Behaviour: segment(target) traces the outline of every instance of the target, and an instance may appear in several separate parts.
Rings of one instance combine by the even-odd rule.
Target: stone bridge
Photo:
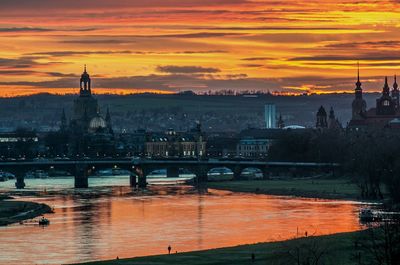
[[[223,167],[229,168],[234,173],[234,179],[239,179],[243,170],[247,168],[258,168],[266,178],[272,172],[295,172],[326,171],[333,172],[341,165],[333,163],[316,163],[294,162],[274,162],[258,161],[236,160],[218,160],[214,159],[204,160],[174,159],[156,160],[158,159],[111,159],[107,160],[68,160],[16,161],[0,162],[0,170],[11,172],[16,175],[16,187],[20,189],[25,187],[24,177],[26,172],[33,170],[42,170],[46,171],[53,170],[63,170],[68,172],[75,177],[75,188],[88,188],[88,176],[97,170],[113,168],[117,167],[131,172],[130,181],[130,185],[133,187],[145,188],[147,184],[147,176],[153,171],[159,169],[167,169],[167,177],[179,177],[179,169],[186,169],[196,175],[196,182],[202,182],[207,181],[207,174],[212,168]]]

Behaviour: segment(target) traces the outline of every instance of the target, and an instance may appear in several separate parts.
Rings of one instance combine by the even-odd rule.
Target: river
[[[170,244],[173,252],[199,250],[260,242],[283,240],[305,235],[319,235],[353,231],[362,229],[358,219],[358,213],[361,203],[346,201],[322,200],[240,193],[212,190],[198,192],[187,186],[164,187],[156,186],[150,187],[154,195],[133,194],[127,184],[127,178],[101,178],[90,180],[92,188],[81,193],[72,192],[41,197],[22,197],[17,199],[46,203],[55,208],[55,214],[45,215],[52,223],[47,227],[40,227],[34,223],[16,224],[0,228],[0,264],[63,264],[106,259],[123,258],[167,253],[167,248]],[[28,190],[67,187],[74,185],[71,178],[70,182],[66,180],[31,180],[38,182],[36,187],[32,181]],[[9,182],[0,184],[0,190],[7,190],[11,188]],[[125,185],[125,187],[106,187],[110,185]]]

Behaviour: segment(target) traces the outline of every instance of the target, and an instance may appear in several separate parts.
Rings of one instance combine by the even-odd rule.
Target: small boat
[[[38,225],[45,226],[46,226],[50,224],[50,222],[47,218],[43,217],[41,218],[40,218],[38,222],[40,224]]]

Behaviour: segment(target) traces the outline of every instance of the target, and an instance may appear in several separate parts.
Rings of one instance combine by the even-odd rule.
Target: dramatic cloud
[[[0,33],[3,32],[9,33],[10,32],[46,32],[53,31],[52,29],[44,28],[37,28],[23,27],[21,28],[13,27],[11,28],[0,28]]]
[[[293,92],[314,92],[353,91],[357,60],[360,61],[363,84],[368,91],[380,90],[382,77],[400,72],[400,38],[398,25],[400,20],[400,1],[384,0],[380,1],[372,0],[351,1],[347,0],[307,0],[292,1],[258,0],[154,0],[139,1],[123,0],[56,0],[1,0],[0,5],[0,65],[1,85],[0,96],[14,90],[41,91],[63,91],[77,86],[77,78],[81,73],[83,65],[87,64],[94,83],[99,88],[113,92],[123,88],[147,90],[178,91],[182,89],[202,90],[213,89],[263,90]]]
[[[2,0],[0,3],[0,8],[5,10],[26,9],[42,9],[47,10],[51,9],[55,10],[70,9],[74,10],[79,9],[86,9],[90,10],[94,8],[103,9],[131,8],[154,7],[164,7],[177,6],[181,7],[202,6],[210,6],[227,5],[244,4],[248,2],[247,0],[187,0],[183,1],[179,0],[151,0],[141,1],[119,0],[114,1],[104,0],[82,0],[78,1],[62,0],[52,1],[54,0]]]
[[[177,74],[175,73],[182,74],[203,73],[215,73],[220,72],[220,70],[216,68],[207,68],[196,66],[177,66],[169,65],[167,66],[159,66],[157,67],[157,71],[161,72],[170,73]]]

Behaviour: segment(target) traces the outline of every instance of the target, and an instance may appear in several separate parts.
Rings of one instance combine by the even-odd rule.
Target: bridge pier
[[[142,189],[143,189],[147,188],[147,176],[143,174],[142,176],[139,176],[138,187]]]
[[[143,189],[147,188],[147,176],[150,172],[149,169],[142,167],[136,167],[136,173],[138,177],[138,184],[137,182],[138,188]]]
[[[89,187],[88,182],[88,172],[86,168],[87,167],[79,167],[77,166],[74,178],[75,182],[74,187],[78,189],[84,188],[88,188]]]
[[[25,187],[24,176],[22,175],[17,175],[16,177],[16,181],[15,183],[16,189],[24,189]]]
[[[234,175],[234,179],[237,180],[239,180],[241,178],[242,168],[242,167],[238,165],[236,166],[235,167],[231,169]]]
[[[179,168],[177,167],[168,167],[167,170],[167,178],[178,178],[179,176]]]
[[[207,175],[209,170],[208,166],[202,165],[198,165],[194,171],[193,172],[196,176],[197,183],[207,182],[208,180],[208,175]]]
[[[269,179],[270,177],[270,172],[267,166],[260,168],[261,171],[263,175],[263,179]]]
[[[130,177],[130,185],[132,188],[136,188],[137,184],[137,177],[135,173],[133,172],[131,172]]]

